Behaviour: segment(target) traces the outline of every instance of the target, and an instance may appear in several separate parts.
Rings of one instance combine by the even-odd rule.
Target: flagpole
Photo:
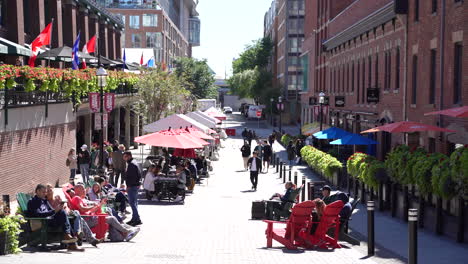
[[[45,118],[48,118],[48,88],[45,92]],[[49,53],[48,60],[46,70],[47,74],[50,67],[50,55]],[[49,47],[49,51],[51,50],[52,32],[51,32],[50,33],[49,37],[50,35],[49,45],[45,45]],[[52,18],[51,21],[51,30],[52,31],[53,30],[53,26],[54,18]],[[49,82],[49,86],[50,88],[50,84]],[[41,64],[42,66],[42,61]]]
[[[46,45],[49,47],[49,51],[51,50],[52,34],[52,33],[51,31],[49,45]],[[51,26],[51,30],[53,30],[54,20],[54,18],[52,18],[51,21],[52,25]],[[47,67],[50,67],[50,54],[48,57],[48,61],[47,65],[48,63]]]

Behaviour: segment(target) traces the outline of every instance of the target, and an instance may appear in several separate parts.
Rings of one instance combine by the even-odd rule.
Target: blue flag
[[[78,55],[79,50],[80,36],[80,32],[78,32],[78,35],[75,42],[73,46],[72,53],[72,69],[75,70],[79,69],[79,63],[80,65],[79,57],[79,53]]]
[[[155,61],[153,56],[152,58],[148,60],[147,65],[148,69],[149,68],[155,67]]]
[[[122,66],[124,70],[126,67],[126,55],[125,50],[124,48],[123,59],[123,66]]]

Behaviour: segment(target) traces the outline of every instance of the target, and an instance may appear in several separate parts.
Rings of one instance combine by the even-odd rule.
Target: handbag
[[[69,167],[71,162],[70,161],[68,157],[66,160],[66,166]]]

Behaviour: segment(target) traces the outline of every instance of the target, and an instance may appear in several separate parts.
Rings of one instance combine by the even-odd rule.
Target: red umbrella
[[[425,116],[430,115],[438,115],[436,114],[451,116],[453,117],[468,118],[468,106],[463,106],[461,107],[453,108],[444,110],[426,113],[424,114]]]
[[[197,156],[194,150],[195,149],[175,149],[173,155],[177,157],[190,158],[196,158]]]
[[[135,138],[135,142],[141,143],[153,146],[184,149],[203,148],[203,145],[183,135],[172,130],[165,130],[146,135]]]
[[[427,131],[450,132],[457,132],[455,131],[435,126],[428,125],[420,123],[407,121],[402,121],[400,122],[392,123],[367,130],[360,132],[363,133],[370,133],[379,132],[383,131],[391,133],[406,132],[408,133],[422,131]]]
[[[191,140],[203,146],[208,145],[210,145],[210,143],[206,141],[195,136],[183,129],[176,129],[178,130],[174,130],[181,135],[186,137]]]
[[[191,127],[187,127],[186,130],[187,131],[191,134],[201,139],[214,140],[214,138],[210,136],[195,128]]]

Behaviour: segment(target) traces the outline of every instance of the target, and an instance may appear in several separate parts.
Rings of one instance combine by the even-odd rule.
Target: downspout
[[[440,28],[440,61],[439,68],[440,90],[440,94],[439,111],[443,109],[444,95],[444,70],[445,58],[444,54],[445,48],[445,27],[446,5],[446,0],[442,0],[441,5]],[[443,127],[443,119],[442,115],[438,115],[438,126]],[[440,141],[443,141],[442,132],[440,132]]]
[[[405,25],[404,32],[405,30],[404,38],[403,43],[404,41],[404,48],[405,52],[404,57],[404,64],[405,66],[403,78],[403,100],[402,98],[403,104],[403,121],[407,121],[408,119],[407,93],[408,81],[407,83],[408,75],[408,45],[409,23],[409,14],[406,14],[406,22],[403,18],[402,15],[398,16],[401,23]],[[408,145],[408,138],[406,133],[403,133],[404,140],[404,144]],[[400,71],[401,73],[401,68]]]

